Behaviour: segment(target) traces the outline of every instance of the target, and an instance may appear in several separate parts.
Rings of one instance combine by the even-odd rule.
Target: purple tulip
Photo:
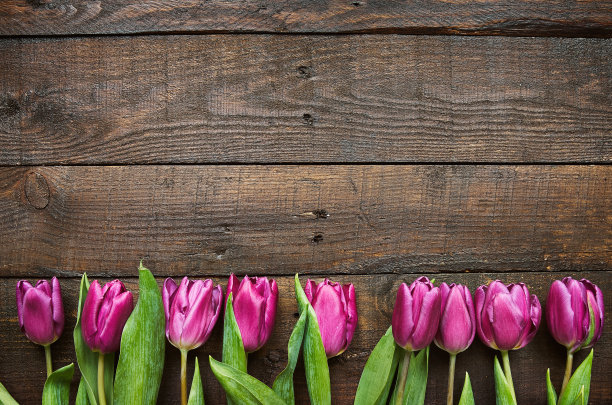
[[[528,344],[536,334],[541,318],[541,307],[537,296],[529,294],[528,288],[523,283],[511,284],[506,285],[497,279],[486,286],[479,286],[475,294],[476,318],[477,331],[480,338],[485,344],[492,348],[503,351],[519,349]]]
[[[226,303],[230,293],[233,295],[233,310],[241,335],[245,351],[249,353],[253,352],[259,349],[267,342],[271,335],[274,326],[276,314],[278,297],[278,288],[275,280],[268,280],[267,277],[260,277],[250,278],[246,275],[240,283],[235,275],[231,273],[228,283],[226,297]]]
[[[101,287],[98,281],[94,280],[91,284],[84,304],[81,321],[83,338],[91,350],[105,354],[114,352],[119,349],[122,331],[133,309],[133,297],[131,292],[127,291],[122,282],[118,280],[114,280]]]
[[[34,288],[28,281],[22,280],[17,283],[16,290],[16,295],[19,326],[29,340],[40,345],[46,346],[56,341],[62,333],[64,325],[64,313],[60,286],[56,277],[52,277],[51,284],[45,280],[39,280]]]
[[[325,351],[328,358],[336,356],[344,352],[348,347],[352,340],[358,319],[355,296],[355,292],[353,284],[341,285],[326,279],[317,285],[313,280],[308,280],[304,289],[305,295],[315,311]]]
[[[392,318],[392,331],[396,343],[406,350],[411,351],[417,351],[426,348],[432,341],[438,328],[440,318],[441,300],[440,289],[432,284],[427,277],[420,277],[409,286],[404,283],[401,284],[398,290]]]
[[[172,345],[183,350],[190,350],[199,347],[208,339],[219,316],[221,307],[222,293],[221,285],[214,287],[211,279],[191,281],[185,276],[178,287],[172,278],[165,279],[162,291],[162,298],[164,306],[166,319],[166,336]]]
[[[441,304],[441,317],[437,333],[434,340],[437,346],[451,354],[457,354],[467,349],[471,344],[475,336],[476,327],[474,307],[471,294],[469,290],[466,286],[452,283],[450,286],[445,283],[440,284]]]
[[[547,324],[550,331],[555,340],[566,347],[572,353],[583,348],[589,348],[601,338],[604,316],[603,295],[599,287],[587,280],[583,279],[579,281],[567,277],[560,281],[556,279],[551,286],[546,305]],[[594,324],[590,322],[589,306],[594,314]],[[592,337],[589,339],[590,333]]]

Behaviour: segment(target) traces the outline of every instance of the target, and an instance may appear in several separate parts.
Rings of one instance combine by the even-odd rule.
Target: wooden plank
[[[511,0],[502,3],[491,0],[476,2],[449,2],[441,0],[431,0],[416,2],[377,0],[345,0],[323,1],[295,0],[280,2],[270,0],[250,1],[237,3],[224,0],[210,0],[205,2],[192,0],[159,4],[151,1],[139,2],[120,0],[110,3],[82,0],[54,1],[4,0],[0,5],[0,35],[35,35],[114,34],[165,32],[264,32],[287,33],[341,33],[370,32],[511,35],[599,36],[612,34],[612,3],[608,0],[598,0],[581,2],[563,1]]]
[[[359,322],[352,344],[346,352],[330,361],[333,398],[333,404],[351,404],[361,371],[375,343],[389,326],[397,287],[401,281],[412,281],[417,275],[404,275],[350,276],[333,277],[338,281],[355,283],[358,303]],[[42,349],[27,341],[19,330],[14,299],[14,290],[17,279],[0,279],[0,295],[7,298],[0,301],[0,344],[3,349],[0,353],[0,380],[21,403],[39,403],[44,380],[44,357]],[[544,321],[534,341],[524,348],[510,354],[515,385],[520,402],[534,404],[545,403],[545,374],[547,368],[551,368],[552,378],[556,386],[560,385],[564,368],[565,350],[549,336]],[[296,308],[291,277],[278,277],[280,296],[277,322],[270,342],[261,350],[249,356],[249,371],[269,385],[284,366],[286,361],[286,343],[295,320]],[[492,375],[493,350],[487,348],[476,338],[475,342],[465,353],[458,355],[456,393],[458,398],[466,369],[471,376],[477,403],[494,404],[494,385]],[[474,291],[476,287],[498,277],[507,282],[526,282],[533,293],[538,295],[543,305],[551,282],[570,273],[541,273],[435,274],[437,282],[460,282],[466,284]],[[604,324],[601,342],[596,345],[590,404],[606,404],[612,394],[609,382],[612,377],[612,350],[608,344],[612,336],[612,329],[609,322]],[[53,356],[56,367],[75,361],[71,330],[74,326],[78,279],[61,279],[67,316],[66,330],[58,342],[53,345]],[[224,404],[222,390],[214,378],[206,361],[209,354],[220,359],[222,330],[220,323],[215,329],[209,341],[201,348],[191,353],[190,360],[196,355],[200,358],[205,387],[206,402],[210,404]],[[426,403],[436,404],[446,403],[447,354],[436,348],[432,348]],[[179,356],[177,350],[168,344],[165,369],[158,404],[176,403],[179,393]],[[604,292],[607,314],[612,310],[612,272],[582,272],[573,277],[586,277],[599,285]],[[307,394],[301,363],[296,380],[296,404],[307,403]],[[136,278],[127,278],[126,283],[131,290],[137,289]],[[584,350],[577,355],[576,366],[586,355]],[[226,286],[227,277],[215,280]],[[72,387],[74,392],[78,381],[76,376]],[[128,270],[125,274],[135,274],[135,270]],[[189,369],[190,375],[193,367],[191,362]]]
[[[612,263],[610,249],[612,238],[612,166],[474,166],[470,165],[362,166],[288,166],[149,166],[0,168],[0,267],[2,275],[44,274],[77,275],[84,271],[113,276],[133,267],[138,259],[145,258],[162,276],[181,274],[216,275],[247,270],[260,273],[361,274],[373,273],[490,271],[609,270]]]
[[[612,40],[541,38],[372,36],[221,36],[167,36],[0,40],[0,165],[179,163],[378,162],[612,162]]]

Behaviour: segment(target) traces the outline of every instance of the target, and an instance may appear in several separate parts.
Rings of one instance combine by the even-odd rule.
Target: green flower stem
[[[562,394],[564,390],[569,381],[572,372],[573,358],[573,353],[568,349],[567,353],[566,364],[566,368],[564,377],[561,390]]]
[[[98,383],[99,405],[106,405],[105,389],[104,380],[104,360],[105,354],[99,351],[98,360]]]
[[[504,372],[506,379],[511,390],[512,396],[515,404],[516,402],[516,396],[514,387],[512,377],[509,359],[508,351],[504,350],[501,350]]]
[[[449,367],[448,387],[447,400],[447,405],[453,405],[453,398],[454,380],[455,368],[456,358],[456,354],[450,354]]]
[[[52,362],[50,345],[44,345],[46,363],[47,377],[49,377],[52,373]]]
[[[395,405],[400,405],[403,403],[403,399],[408,372],[409,368],[411,351],[404,350],[404,355],[402,369],[401,368],[399,383]]]
[[[180,377],[181,381],[181,405],[187,405],[187,377],[186,373],[187,363],[187,358],[188,350],[184,349],[180,349],[181,355],[181,373]]]

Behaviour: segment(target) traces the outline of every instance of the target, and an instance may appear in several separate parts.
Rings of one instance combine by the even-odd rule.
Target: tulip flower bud
[[[52,277],[51,284],[45,280],[39,280],[34,288],[28,281],[22,280],[17,283],[16,294],[19,326],[29,340],[40,345],[46,346],[56,341],[62,333],[64,325],[64,313],[60,286],[56,277]]]
[[[476,327],[474,307],[471,294],[467,286],[443,283],[440,285],[441,305],[441,317],[437,333],[434,340],[437,346],[451,354],[457,354],[467,349],[471,344],[475,336]]]
[[[556,279],[551,285],[546,304],[546,313],[548,327],[555,340],[566,347],[571,354],[582,348],[592,347],[601,337],[604,315],[603,295],[599,287],[587,280],[583,279],[579,281],[567,277],[560,281]],[[592,323],[589,308],[593,314],[593,321]]]
[[[166,335],[171,344],[179,349],[190,350],[199,347],[208,339],[219,316],[221,307],[222,293],[221,285],[214,287],[211,279],[191,281],[185,276],[178,287],[172,278],[165,279],[162,291],[162,300],[164,305],[166,320]]]
[[[541,318],[541,307],[537,296],[529,294],[528,288],[522,283],[505,285],[497,279],[486,286],[479,286],[475,294],[476,320],[477,331],[480,338],[485,344],[494,349],[505,351],[519,349],[528,344],[536,334]]]
[[[270,338],[274,325],[277,307],[278,295],[278,288],[275,280],[268,280],[267,277],[260,277],[250,278],[246,275],[240,283],[235,275],[231,273],[228,283],[226,297],[226,303],[230,293],[233,293],[233,309],[236,320],[242,339],[244,347],[246,353],[251,353],[261,348],[267,341]]]
[[[392,331],[396,343],[406,350],[415,351],[426,348],[432,341],[438,328],[440,318],[441,302],[440,289],[432,284],[427,277],[420,277],[409,286],[404,283],[401,284],[398,290],[392,318]]]
[[[307,281],[304,291],[316,314],[323,343],[327,357],[330,358],[338,355],[344,352],[348,347],[352,340],[358,319],[355,296],[355,292],[353,284],[349,284],[342,286],[338,283],[332,282],[327,279],[317,285],[312,279]]]
[[[83,338],[91,350],[105,354],[114,352],[119,349],[123,329],[134,307],[132,293],[127,290],[121,281],[115,279],[101,287],[98,281],[94,279],[89,288],[82,312],[81,326]]]

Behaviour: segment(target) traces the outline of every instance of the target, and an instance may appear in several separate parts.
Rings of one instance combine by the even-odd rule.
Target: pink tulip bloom
[[[235,275],[231,274],[228,283],[226,298],[226,303],[230,293],[233,295],[233,310],[241,335],[245,351],[249,353],[253,352],[259,349],[267,342],[271,335],[274,326],[276,314],[278,298],[278,288],[275,280],[268,280],[267,277],[260,277],[250,278],[246,275],[240,283]]]
[[[468,288],[463,285],[459,285],[442,283],[439,288],[441,293],[441,317],[437,333],[434,340],[437,346],[451,354],[457,354],[467,349],[471,344],[475,336],[476,329],[475,312],[471,294]]]
[[[114,280],[101,287],[98,281],[94,280],[91,284],[83,308],[81,322],[83,338],[91,350],[105,354],[114,352],[119,349],[123,329],[134,307],[132,293],[128,291],[120,280]]]
[[[313,280],[308,280],[304,289],[305,295],[315,311],[325,351],[328,358],[336,356],[344,352],[348,347],[352,340],[358,319],[355,296],[355,292],[353,284],[349,284],[342,286],[338,283],[332,282],[327,279],[317,285]]]
[[[28,281],[22,280],[17,283],[16,290],[16,295],[19,326],[29,340],[40,345],[46,346],[56,341],[62,333],[64,325],[64,313],[60,286],[56,277],[52,277],[51,284],[45,280],[39,280],[34,288]]]
[[[211,279],[192,281],[185,276],[178,287],[172,278],[165,279],[162,291],[162,300],[164,305],[166,320],[166,336],[170,343],[179,349],[190,350],[197,348],[206,342],[212,331],[221,311],[222,289],[218,284],[215,288]]]
[[[541,320],[541,307],[537,296],[529,294],[528,288],[522,283],[506,285],[498,280],[487,285],[478,287],[475,294],[476,318],[477,331],[480,338],[485,344],[494,349],[505,351],[519,349],[528,344],[536,334]]]
[[[566,276],[562,281],[557,280],[552,283],[546,305],[546,315],[548,327],[555,340],[566,347],[572,353],[583,348],[591,347],[600,339],[603,327],[604,311],[603,295],[599,287],[587,280],[583,279],[578,281]],[[589,308],[593,311],[594,323],[591,322]]]
[[[432,284],[427,277],[420,277],[409,286],[404,283],[401,284],[398,290],[392,317],[392,331],[396,343],[406,350],[411,351],[417,351],[426,348],[432,341],[438,328],[440,318],[441,302],[441,298],[440,289]]]

